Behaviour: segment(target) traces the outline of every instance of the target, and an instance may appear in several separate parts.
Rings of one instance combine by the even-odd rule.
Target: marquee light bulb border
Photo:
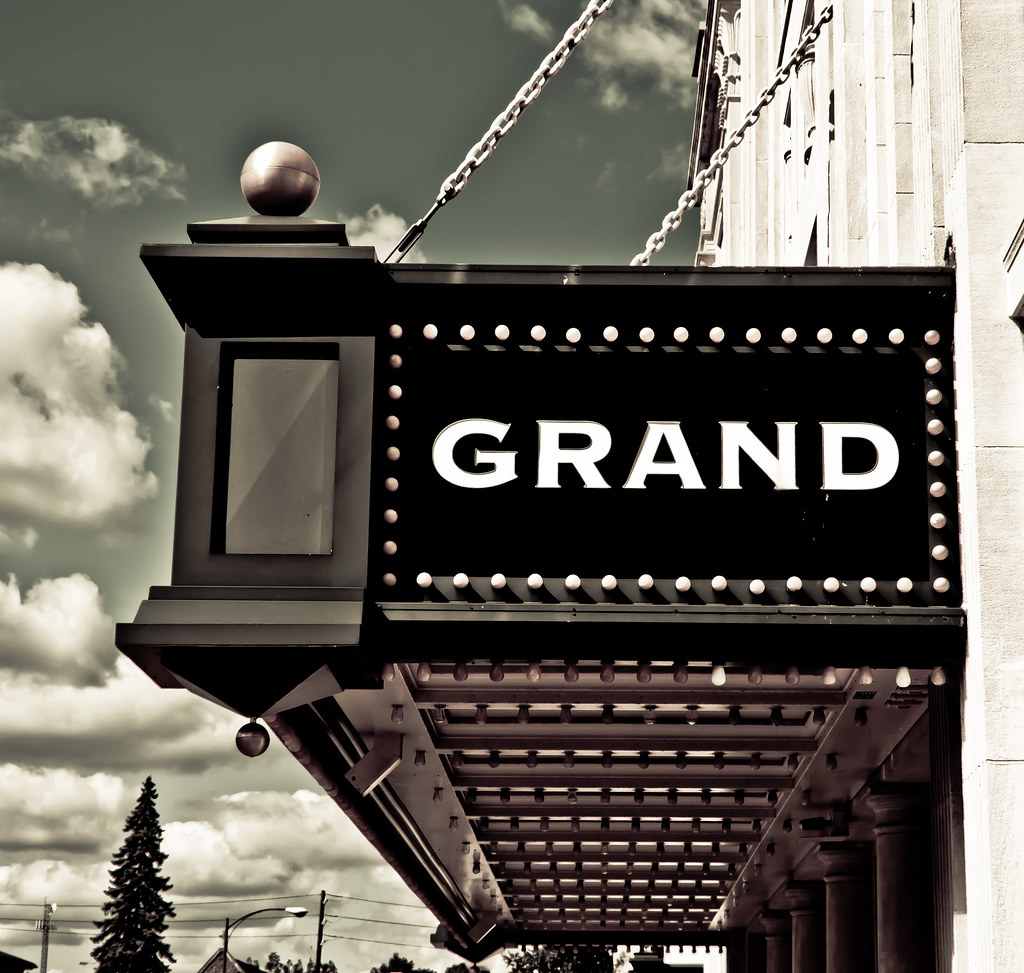
[[[726,603],[750,607],[799,605],[825,610],[837,606],[958,606],[960,602],[959,560],[952,405],[952,350],[937,329],[905,326],[874,331],[859,326],[846,333],[830,327],[711,327],[701,333],[679,323],[639,326],[631,333],[620,327],[584,322],[556,329],[551,323],[499,323],[490,330],[477,322],[393,322],[387,331],[393,345],[385,356],[391,377],[382,414],[385,477],[377,477],[388,497],[383,516],[383,570],[378,572],[380,600],[388,600],[402,579],[412,581],[423,597],[456,603],[554,600],[559,603],[716,606]],[[550,354],[613,353],[651,353],[701,355],[748,354],[866,355],[875,352],[913,354],[920,360],[926,425],[924,455],[918,460],[927,471],[929,576],[861,577],[690,577],[683,562],[678,576],[622,578],[612,574],[585,578],[568,571],[564,577],[545,577],[535,572],[519,578],[502,572],[503,566],[495,563],[493,575],[437,574],[428,563],[394,569],[400,544],[386,532],[401,519],[401,450],[387,437],[401,428],[403,411],[422,407],[410,401],[401,383],[407,363],[401,349],[425,342],[451,353],[493,354],[517,350]]]

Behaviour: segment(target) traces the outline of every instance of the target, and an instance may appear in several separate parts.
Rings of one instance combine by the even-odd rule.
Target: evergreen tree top
[[[168,879],[159,872],[167,856],[161,850],[162,831],[156,807],[157,792],[152,777],[147,777],[143,784],[139,797],[124,826],[125,840],[112,857],[111,882],[105,893],[110,900],[103,905],[105,919],[96,924],[101,931],[92,940],[97,944],[91,955],[97,962],[96,973],[169,973],[167,962],[173,963],[174,959],[162,936],[167,927],[165,920],[175,915],[174,907],[160,895],[172,887]]]

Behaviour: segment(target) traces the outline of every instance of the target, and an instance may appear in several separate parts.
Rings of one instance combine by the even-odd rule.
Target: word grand
[[[899,447],[893,434],[878,424],[858,422],[821,422],[821,490],[831,491],[880,489],[892,480],[899,466]],[[586,488],[611,489],[597,465],[612,452],[612,436],[606,426],[593,421],[538,420],[537,488],[561,488],[560,467],[573,466]],[[432,448],[432,462],[438,474],[452,485],[472,489],[492,488],[516,479],[516,450],[474,449],[472,466],[485,469],[465,469],[456,462],[454,454],[459,441],[470,436],[486,436],[501,444],[512,424],[480,418],[455,421],[438,433]],[[740,490],[740,453],[746,455],[773,483],[776,490],[796,490],[796,422],[776,422],[777,438],[774,452],[749,429],[747,421],[721,421],[721,452],[720,489]],[[649,421],[622,489],[645,489],[650,476],[678,476],[681,490],[707,490],[678,421]],[[846,472],[843,460],[844,440],[862,439],[872,445],[876,457],[873,467],[863,472]],[[569,446],[561,444],[563,435],[587,439],[586,446]],[[663,444],[672,459],[655,460]]]

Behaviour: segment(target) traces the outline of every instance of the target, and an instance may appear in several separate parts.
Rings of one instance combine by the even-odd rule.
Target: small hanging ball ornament
[[[274,141],[259,146],[245,160],[241,173],[241,189],[249,205],[260,215],[273,216],[299,216],[309,208],[317,197],[320,186],[320,176],[315,162],[305,150],[289,142]]]
[[[251,758],[257,757],[265,752],[269,745],[269,733],[264,727],[254,720],[242,726],[237,732],[235,740],[236,746],[240,753]]]

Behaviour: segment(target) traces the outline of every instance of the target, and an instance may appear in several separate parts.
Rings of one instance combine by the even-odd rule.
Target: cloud
[[[351,246],[374,246],[379,260],[385,260],[410,227],[403,218],[383,208],[381,204],[375,203],[363,214],[349,216],[343,213],[338,213],[338,219],[346,224],[346,230]],[[428,263],[425,253],[418,242],[403,260],[410,263]]]
[[[550,22],[543,18],[532,6],[520,0],[499,0],[499,8],[503,18],[512,30],[526,34],[541,42],[553,42],[555,38],[555,32]]]
[[[610,111],[618,111],[626,107],[628,103],[628,96],[621,86],[616,81],[611,81],[603,86],[599,98],[599,102],[601,106]]]
[[[592,30],[582,48],[586,60],[599,76],[600,104],[610,110],[621,110],[630,102],[625,87],[640,85],[654,90],[680,107],[692,107],[695,101],[696,83],[692,77],[692,65],[698,28],[704,17],[704,5],[692,0],[619,0]]]
[[[84,321],[85,310],[76,287],[41,265],[0,264],[0,338],[4,344],[0,362],[0,517],[5,520],[96,525],[156,494],[157,480],[144,466],[151,445],[132,414],[120,407],[118,380],[120,357],[104,327]]]
[[[326,875],[355,868],[368,869],[381,864],[381,858],[328,796],[301,789],[291,794],[277,791],[243,792],[221,796],[190,808],[193,819],[167,823],[162,848],[169,855],[165,871],[174,878],[176,897],[224,897],[267,894],[281,895],[304,894],[320,886]]]
[[[30,231],[30,236],[34,239],[38,239],[61,244],[67,244],[71,242],[75,233],[81,227],[76,227],[74,231],[69,226],[54,226],[47,216],[42,216],[37,227]]]
[[[605,163],[594,184],[595,189],[609,192],[613,192],[615,188],[617,169],[617,164],[614,160],[610,160]]]
[[[133,773],[170,769],[193,774],[228,760],[239,760],[233,740],[241,719],[234,714],[181,690],[160,689],[125,657],[118,657],[106,686],[66,686],[30,673],[1,674],[4,701],[0,709],[0,751],[8,761],[39,767],[75,766],[80,772]]]
[[[43,858],[30,862],[0,866],[0,894],[5,902],[18,903],[41,903],[46,899],[59,904],[63,902],[101,902],[101,891],[108,883],[109,854],[102,862],[98,861],[85,865],[70,864],[66,861]],[[38,912],[33,910],[32,920],[38,918]],[[38,932],[34,938],[38,944]],[[124,822],[118,821],[118,828]]]
[[[78,686],[101,685],[112,671],[117,655],[113,640],[113,621],[103,610],[98,589],[94,582],[81,573],[68,577],[40,580],[23,597],[16,579],[12,575],[6,583],[0,580],[0,668],[42,674],[51,682]]]
[[[162,420],[167,423],[173,422],[174,418],[174,407],[172,403],[164,400],[153,392],[148,399],[149,403],[158,411]]]
[[[295,791],[244,791],[192,802],[176,820],[163,819],[162,849],[168,856],[161,870],[173,886],[168,896],[177,910],[166,936],[181,969],[195,969],[216,950],[225,915],[235,916],[269,905],[304,905],[311,913],[296,919],[271,915],[249,921],[232,936],[232,953],[264,959],[270,951],[305,960],[315,947],[318,889],[329,890],[324,959],[334,959],[343,970],[365,970],[387,958],[395,947],[363,942],[366,938],[411,945],[398,951],[415,959],[418,966],[439,968],[427,939],[436,922],[328,797],[302,789]],[[21,905],[6,908],[11,921],[0,933],[0,946],[38,943],[38,934],[30,932],[44,898],[57,903],[58,934],[51,941],[51,970],[60,966],[55,949],[73,969],[80,957],[59,947],[85,944],[109,883],[110,857],[124,838],[119,831],[137,790],[103,774],[80,778],[67,771],[27,771],[0,765],[0,811],[10,844],[27,848],[37,844],[46,849],[35,861],[13,861],[10,851],[0,869],[0,900]],[[90,827],[96,831],[95,850],[83,851]],[[32,822],[32,806],[39,805],[39,824]],[[409,904],[399,910],[381,902]],[[59,819],[62,807],[70,820]],[[395,919],[410,926],[390,925]]]
[[[8,860],[20,853],[57,852],[68,854],[109,854],[109,845],[118,841],[120,827],[129,803],[124,782],[119,777],[103,774],[82,777],[66,769],[49,770],[24,768],[11,764],[0,765],[0,819],[5,823],[0,838],[0,849]]]
[[[32,527],[16,528],[10,528],[0,523],[0,552],[15,550],[32,550],[37,545],[39,535]]]
[[[177,915],[190,932],[217,935],[217,926],[206,927],[191,920],[212,915],[209,907],[197,904],[203,900],[265,895],[275,902],[307,906],[311,914],[305,919],[249,922],[232,939],[234,954],[262,958],[275,949],[283,956],[306,956],[315,942],[316,889],[344,895],[328,897],[324,959],[334,959],[342,970],[366,970],[388,958],[396,947],[360,941],[365,939],[422,945],[397,951],[414,958],[418,966],[443,970],[427,941],[437,922],[416,899],[328,796],[302,789],[293,792],[255,791],[229,794],[191,805],[187,818],[166,823],[163,850],[169,854],[164,870],[173,883]],[[396,909],[380,903],[407,903],[413,907]],[[390,926],[394,919],[413,926]]]
[[[106,119],[65,116],[39,121],[25,120],[4,112],[0,117],[0,162],[19,168],[33,180],[68,188],[96,206],[107,208],[122,205],[137,205],[148,196],[183,199],[184,167],[163,157],[145,146],[120,123]]]
[[[680,142],[661,150],[661,156],[657,165],[648,175],[647,179],[666,181],[678,186],[684,185],[688,172],[690,157],[690,142]]]

